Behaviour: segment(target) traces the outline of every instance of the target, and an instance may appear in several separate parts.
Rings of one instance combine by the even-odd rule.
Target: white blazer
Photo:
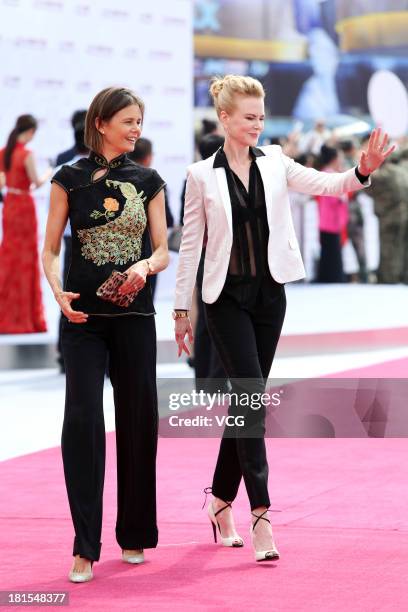
[[[228,269],[233,238],[231,205],[225,169],[213,167],[215,154],[208,159],[194,163],[188,167],[184,214],[184,223],[177,271],[174,308],[190,310],[197,271],[202,250],[204,231],[207,225],[208,238],[205,255],[202,295],[203,301],[210,304],[216,301],[224,285]],[[327,173],[304,167],[285,155],[278,144],[258,148],[266,155],[256,157],[256,162],[260,171],[264,187],[269,230],[268,251],[268,263],[272,277],[280,284],[304,278],[305,272],[292,220],[288,190],[314,195],[339,195],[369,186],[369,179],[363,186],[357,178],[353,169],[340,173]]]

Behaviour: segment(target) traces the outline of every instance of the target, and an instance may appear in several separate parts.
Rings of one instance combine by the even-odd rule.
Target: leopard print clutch
[[[104,300],[109,301],[121,307],[127,307],[132,303],[138,292],[137,290],[127,294],[120,294],[118,290],[122,284],[127,280],[127,274],[114,270],[103,284],[97,289],[96,294],[99,297]]]

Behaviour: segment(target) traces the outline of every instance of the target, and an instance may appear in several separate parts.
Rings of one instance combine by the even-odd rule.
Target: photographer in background
[[[71,123],[74,134],[74,140],[75,144],[69,149],[58,154],[55,161],[55,166],[60,166],[72,162],[77,156],[84,157],[83,151],[84,147],[83,141],[84,137],[84,128],[85,124],[86,110],[77,110],[72,114]],[[85,156],[89,151],[85,148]]]

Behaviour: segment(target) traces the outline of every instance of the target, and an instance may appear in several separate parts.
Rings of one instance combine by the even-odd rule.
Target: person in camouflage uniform
[[[380,236],[380,262],[377,274],[377,279],[379,283],[393,284],[403,282],[404,276],[404,253],[405,249],[407,218],[408,208],[407,204],[408,196],[408,168],[406,171],[399,163],[399,154],[395,152],[371,178],[372,185],[365,191],[374,198],[374,210],[379,220]]]
[[[403,209],[402,216],[402,235],[403,263],[402,282],[408,285],[408,146],[400,152],[400,157],[399,166],[403,174],[402,178],[404,183]]]
[[[364,219],[360,203],[358,197],[358,192],[353,192],[349,194],[349,204],[348,208],[349,214],[347,230],[347,234],[355,252],[359,266],[358,277],[359,281],[364,283],[368,281],[366,252],[364,238]],[[346,168],[350,168],[355,167],[358,162],[359,154],[355,143],[351,140],[340,143],[340,147],[344,155],[344,164]]]

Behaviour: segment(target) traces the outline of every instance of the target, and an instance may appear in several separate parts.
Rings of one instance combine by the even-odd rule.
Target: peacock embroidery
[[[137,192],[136,187],[130,183],[111,180],[105,180],[105,186],[119,189],[126,200],[122,215],[100,226],[78,230],[77,234],[82,245],[81,253],[84,258],[100,266],[110,262],[117,264],[125,264],[130,261],[136,261],[140,259],[141,253],[142,237],[147,221],[144,205],[146,198],[143,191]],[[105,201],[104,208],[113,212],[117,210],[116,206],[105,206]],[[95,211],[90,216],[97,219]],[[117,201],[110,198],[110,204]],[[107,217],[103,212],[98,215]]]

